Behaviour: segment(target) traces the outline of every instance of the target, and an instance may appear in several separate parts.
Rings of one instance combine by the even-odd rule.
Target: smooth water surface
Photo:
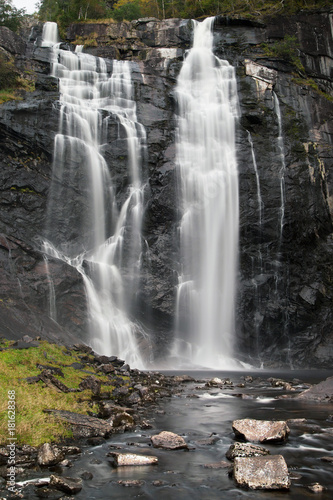
[[[83,481],[83,490],[74,498],[95,500],[140,498],[145,499],[176,500],[261,499],[303,500],[315,496],[306,487],[312,483],[318,482],[328,489],[316,498],[327,500],[333,498],[332,470],[333,464],[321,461],[322,456],[332,456],[333,422],[326,419],[333,413],[333,405],[309,403],[288,399],[274,399],[287,391],[280,388],[273,388],[267,380],[271,375],[291,382],[295,378],[305,381],[318,382],[333,374],[325,372],[300,372],[294,371],[274,374],[261,371],[250,374],[255,377],[254,383],[246,383],[246,388],[240,388],[235,385],[243,381],[244,372],[214,373],[191,373],[201,381],[180,385],[180,391],[170,399],[165,399],[157,408],[153,409],[149,419],[152,429],[115,435],[104,444],[93,448],[86,448],[81,456],[73,459],[73,468],[62,468],[63,475],[77,477],[84,471],[91,471],[94,479]],[[208,469],[203,465],[226,460],[225,453],[234,441],[231,421],[242,418],[271,419],[284,419],[306,418],[310,425],[306,429],[292,426],[288,441],[281,445],[264,445],[274,454],[283,454],[291,474],[299,474],[299,479],[293,479],[290,491],[249,491],[237,487],[233,479],[228,476],[227,469]],[[160,462],[155,466],[122,467],[116,469],[111,466],[111,459],[105,455],[111,451],[156,455]],[[149,437],[163,430],[171,431],[183,436],[190,447],[190,451],[170,451],[152,448]],[[233,389],[206,388],[204,382],[214,376],[230,378],[234,385]],[[138,480],[142,482],[139,486],[125,487],[117,482],[126,480]],[[216,434],[216,443],[204,444],[197,441],[210,437],[212,433]],[[305,385],[300,382],[296,386],[296,393],[304,389]],[[241,393],[247,394],[247,400],[234,396]]]

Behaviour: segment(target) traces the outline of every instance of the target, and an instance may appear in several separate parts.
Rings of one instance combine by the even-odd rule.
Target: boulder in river
[[[227,458],[232,461],[237,457],[245,457],[260,456],[264,456],[270,454],[270,451],[262,447],[256,445],[243,443],[236,443],[231,445],[226,453]]]
[[[185,441],[182,437],[174,433],[166,431],[163,431],[157,435],[151,436],[151,441],[154,447],[158,448],[162,448],[171,450],[182,449],[188,449],[188,446]]]
[[[297,397],[297,399],[308,400],[312,400],[322,402],[333,402],[333,377],[328,377],[327,379],[319,383],[300,393]]]
[[[72,495],[80,492],[82,488],[82,480],[80,479],[66,477],[62,477],[54,475],[51,475],[50,481],[50,485],[59,490]]]
[[[124,453],[111,452],[109,455],[113,457],[113,465],[117,467],[124,466],[133,466],[152,465],[158,463],[158,458],[155,456],[149,456],[136,454]]]
[[[271,455],[273,456],[257,457],[236,457],[234,463],[234,476],[236,483],[240,486],[252,489],[288,489],[290,486],[290,482],[287,465],[282,455]]]
[[[234,432],[236,436],[247,441],[265,443],[284,442],[287,438],[290,431],[286,421],[276,421],[248,419],[234,420],[232,426]]]

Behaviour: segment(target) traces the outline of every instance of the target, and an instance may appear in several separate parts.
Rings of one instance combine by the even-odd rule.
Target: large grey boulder
[[[234,477],[236,482],[239,486],[246,487],[253,489],[288,489],[290,486],[290,482],[287,465],[282,455],[272,455],[274,456],[258,457],[236,457],[234,463]]]
[[[271,421],[250,419],[234,420],[232,426],[235,436],[247,441],[265,443],[284,442],[287,438],[290,431],[286,421]]]

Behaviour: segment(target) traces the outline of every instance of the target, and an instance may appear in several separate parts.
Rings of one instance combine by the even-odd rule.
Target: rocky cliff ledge
[[[333,10],[256,22],[218,17],[215,22],[216,54],[236,66],[241,114],[238,126],[237,143],[240,192],[240,281],[237,306],[237,344],[240,358],[266,365],[331,366],[333,356],[332,279],[333,150],[332,101],[333,44],[331,32]],[[58,83],[50,76],[49,49],[40,47],[41,26],[36,26],[25,43],[21,40],[16,49],[3,48],[15,54],[17,68],[35,73],[36,91],[25,95],[23,101],[12,101],[0,106],[1,167],[0,242],[1,262],[0,291],[1,334],[17,339],[26,333],[64,340],[76,337],[86,340],[87,323],[84,293],[81,278],[73,268],[56,260],[45,262],[40,251],[40,239],[43,235],[47,193],[50,184],[53,144],[58,125]],[[172,337],[179,250],[177,230],[180,214],[177,208],[177,179],[175,167],[175,112],[174,88],[186,49],[191,45],[192,21],[177,19],[159,20],[149,18],[131,22],[104,24],[77,24],[70,26],[67,35],[68,49],[73,42],[85,44],[85,51],[111,60],[115,58],[133,61],[133,76],[138,119],[146,127],[148,143],[146,206],[143,233],[149,253],[145,254],[138,305],[133,315],[152,332],[152,344],[156,353],[161,353]],[[109,142],[105,155],[120,197],[126,188],[126,151],[116,132],[116,124],[111,124]],[[49,282],[46,265],[54,282],[58,314],[56,323],[49,318],[48,304]],[[296,36],[297,58],[279,54],[275,47],[288,36]],[[283,155],[278,137],[282,128]],[[284,206],[281,207],[281,185],[284,189]]]

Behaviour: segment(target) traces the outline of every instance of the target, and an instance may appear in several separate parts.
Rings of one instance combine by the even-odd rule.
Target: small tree
[[[5,26],[13,31],[17,31],[20,26],[22,19],[25,14],[25,9],[18,9],[12,5],[11,0],[0,0],[0,26]]]

